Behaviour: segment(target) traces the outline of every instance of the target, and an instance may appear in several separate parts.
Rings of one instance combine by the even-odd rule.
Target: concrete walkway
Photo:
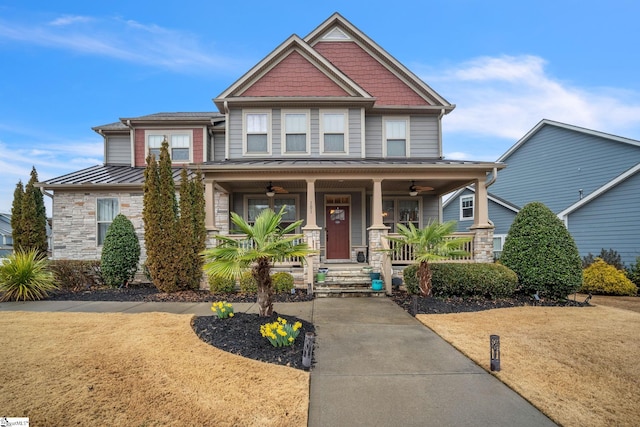
[[[309,427],[370,426],[552,426],[556,425],[521,397],[459,352],[387,298],[323,298],[301,303],[275,303],[274,310],[279,313],[296,316],[313,322],[316,327],[315,365],[311,372],[310,390]],[[210,303],[138,302],[91,302],[44,301],[0,303],[0,311],[110,312],[137,313],[156,311],[180,314],[211,315]],[[257,312],[257,305],[250,303],[234,303],[235,312]]]

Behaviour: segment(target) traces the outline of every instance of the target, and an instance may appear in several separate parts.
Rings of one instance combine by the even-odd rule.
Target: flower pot
[[[374,280],[372,280],[372,290],[377,291],[383,290],[383,281],[378,279]]]
[[[379,272],[371,272],[370,275],[371,280],[379,280],[381,276],[381,273]]]
[[[326,278],[326,273],[322,272],[318,272],[317,275],[316,279],[317,283],[324,283]]]

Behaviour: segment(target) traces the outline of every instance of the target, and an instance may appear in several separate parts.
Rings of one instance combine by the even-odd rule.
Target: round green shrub
[[[132,280],[138,268],[138,264],[140,256],[140,246],[132,222],[122,214],[118,214],[109,227],[106,234],[102,251],[101,260],[101,270],[105,283],[110,286],[121,286],[126,284]]]
[[[241,292],[250,293],[257,292],[257,282],[253,276],[251,271],[247,271],[241,274],[239,283]]]
[[[275,272],[271,277],[273,286],[276,293],[291,293],[291,291],[294,287],[294,276],[287,272]]]
[[[596,260],[588,267],[583,270],[583,282],[581,291],[586,293],[610,295],[626,295],[633,296],[637,294],[638,289],[636,285],[627,278],[624,272],[609,264],[597,257]]]
[[[213,293],[231,293],[235,292],[235,287],[236,283],[235,279],[229,278],[222,278],[218,276],[210,276],[209,281],[210,291]]]
[[[522,291],[529,294],[538,292],[540,296],[544,296],[554,299],[561,299],[578,290],[582,283],[582,261],[574,241],[572,237],[560,219],[541,202],[533,202],[526,205],[516,216],[507,236],[500,259],[501,263],[511,269],[517,274],[519,283]]]

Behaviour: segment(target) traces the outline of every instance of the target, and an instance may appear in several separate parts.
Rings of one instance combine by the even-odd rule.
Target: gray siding
[[[449,201],[447,205],[443,207],[443,212],[442,216],[443,222],[447,222],[453,220],[457,222],[457,226],[456,231],[460,232],[467,231],[469,226],[473,225],[473,220],[460,221],[460,197],[470,195],[474,195],[475,193],[465,188],[463,192],[454,200]]]
[[[494,234],[507,234],[516,214],[513,210],[507,208],[489,199],[488,204],[488,211],[489,219],[495,224]],[[460,221],[460,198],[463,196],[475,196],[475,193],[466,188],[455,200],[451,200],[447,205],[443,207],[443,222],[445,222],[453,220],[457,222],[457,232],[469,231],[474,222],[473,219]]]
[[[281,109],[273,109],[271,112],[271,123],[272,127],[271,129],[272,145],[271,152],[273,157],[281,157],[282,150],[283,148],[281,142],[282,136],[281,134],[282,130],[282,126]]]
[[[512,210],[508,209],[501,205],[489,200],[489,218],[495,224],[494,234],[507,234],[516,215],[516,213]]]
[[[242,158],[243,151],[242,128],[242,110],[238,109],[232,109],[229,113],[229,122],[227,130],[229,133],[229,159],[235,159]]]
[[[508,167],[499,173],[497,181],[491,188],[492,193],[519,206],[523,206],[532,201],[540,201],[557,213],[578,201],[580,195],[578,190],[583,189],[583,197],[587,195],[630,168],[640,161],[640,148],[631,145],[549,125],[545,125],[505,161]]]
[[[310,151],[312,156],[320,152],[320,141],[319,134],[320,130],[319,115],[319,109],[312,109],[310,112]]]
[[[625,264],[629,266],[640,254],[640,221],[638,221],[640,209],[640,172],[636,174],[569,215],[568,220],[568,228],[575,240],[581,255],[585,257],[589,252],[595,255],[600,253],[601,249],[613,249],[619,252]]]
[[[440,157],[439,142],[438,121],[438,117],[410,116],[410,156],[421,158],[436,158]]]
[[[225,139],[225,133],[214,133],[212,138],[210,140],[214,148],[209,150],[209,157],[213,152],[213,157],[208,160],[214,160],[218,161],[220,160],[224,160],[226,156]]]
[[[378,158],[382,157],[382,116],[365,116],[365,136],[366,140],[365,155],[370,158]]]
[[[129,135],[125,135],[121,136],[109,136],[106,145],[106,156],[105,163],[111,165],[131,165],[131,141]]]
[[[349,109],[348,116],[349,139],[348,143],[349,145],[349,157],[353,157],[357,158],[361,157],[361,109]]]

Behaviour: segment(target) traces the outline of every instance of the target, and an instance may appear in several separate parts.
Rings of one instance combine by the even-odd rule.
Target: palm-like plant
[[[398,244],[395,248],[388,251],[400,250],[405,246],[412,246],[414,257],[419,264],[418,275],[420,292],[423,296],[427,296],[431,295],[432,289],[432,282],[431,284],[432,272],[428,263],[435,261],[445,260],[451,257],[469,255],[466,251],[462,250],[463,245],[471,239],[467,238],[455,238],[449,237],[456,228],[456,221],[450,221],[445,223],[431,222],[423,229],[418,229],[410,222],[408,227],[401,224],[397,224],[397,230],[401,237],[386,236],[387,239]]]
[[[270,273],[273,263],[284,260],[289,257],[304,257],[314,252],[302,239],[303,235],[299,234],[292,234],[296,228],[302,224],[303,220],[297,221],[281,229],[281,222],[287,206],[283,206],[278,214],[270,209],[263,210],[256,218],[253,225],[249,224],[236,213],[231,212],[231,219],[237,228],[237,232],[245,234],[247,239],[237,240],[228,236],[220,235],[215,236],[218,242],[216,247],[203,251],[203,256],[205,260],[204,270],[208,275],[224,278],[238,278],[242,272],[250,269],[258,285],[257,300],[260,316],[270,316],[273,311],[273,288]]]
[[[47,296],[47,292],[57,288],[53,274],[47,268],[48,264],[47,260],[39,254],[38,249],[32,249],[26,252],[18,250],[9,256],[4,262],[0,262],[0,291],[4,292],[0,301],[21,300],[25,301],[40,299]]]

